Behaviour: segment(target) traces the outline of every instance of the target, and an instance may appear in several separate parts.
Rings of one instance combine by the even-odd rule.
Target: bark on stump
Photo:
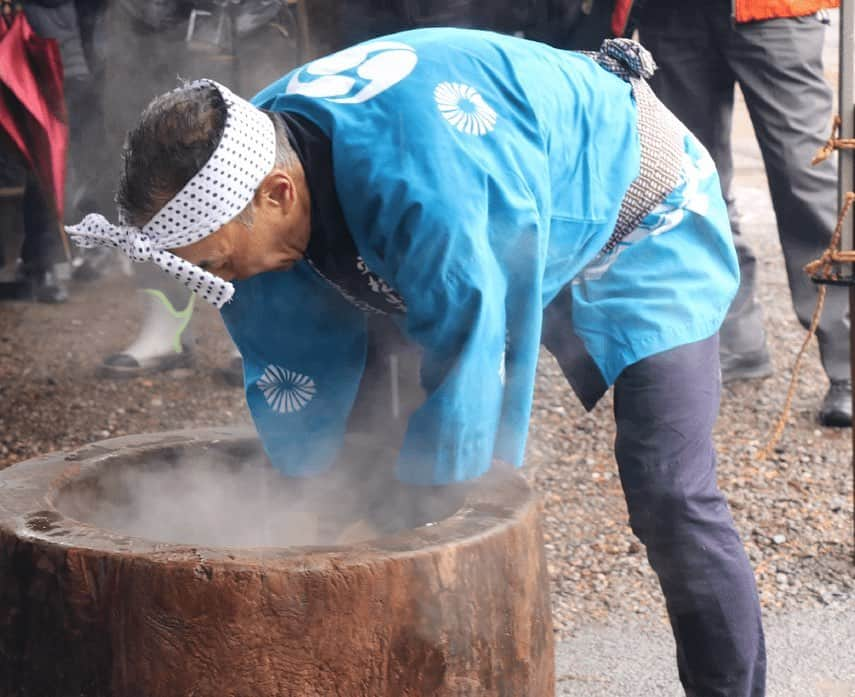
[[[113,439],[67,455],[59,454],[18,464],[0,473],[0,694],[33,697],[281,697],[551,697],[554,693],[554,651],[547,576],[538,501],[522,478],[488,475],[457,513],[431,527],[423,527],[348,547],[247,550],[177,546],[120,535],[66,518],[54,505],[62,487],[127,458],[174,457],[176,453],[215,448],[243,455],[257,446],[245,432],[213,429]]]

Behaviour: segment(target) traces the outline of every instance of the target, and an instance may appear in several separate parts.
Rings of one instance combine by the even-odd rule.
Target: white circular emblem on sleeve
[[[470,86],[459,83],[442,82],[434,89],[434,98],[438,108],[443,117],[458,130],[466,134],[482,136],[494,130],[498,118],[494,109],[488,105],[478,91]]]
[[[271,408],[278,413],[288,413],[300,411],[312,400],[316,392],[315,382],[310,377],[273,365],[269,365],[260,379],[256,383]]]

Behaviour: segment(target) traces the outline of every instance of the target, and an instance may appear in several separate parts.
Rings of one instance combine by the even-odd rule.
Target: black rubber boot
[[[824,426],[845,428],[852,426],[852,384],[850,380],[832,381],[823,401],[819,413],[819,421]]]

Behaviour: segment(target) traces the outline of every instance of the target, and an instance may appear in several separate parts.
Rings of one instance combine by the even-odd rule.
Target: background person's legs
[[[546,36],[539,36],[537,31],[533,32],[532,38],[545,41],[561,49],[583,51],[597,51],[605,38],[611,36],[611,19],[614,3],[604,2],[593,2],[587,12],[580,11],[569,17],[565,16],[565,22],[550,22],[549,30]],[[562,28],[557,31],[554,29],[556,24]]]
[[[110,7],[106,19],[106,88],[108,109],[110,152],[119,152],[124,135],[133,125],[148,102],[158,94],[174,87],[178,76],[182,72],[183,28],[177,24],[157,33],[146,28],[131,15],[123,4],[117,3]],[[191,341],[188,328],[193,309],[190,291],[151,264],[133,264],[143,310],[139,331],[130,344],[102,360],[101,375],[113,377],[128,377],[191,364]],[[119,173],[114,159],[112,171]]]
[[[54,303],[64,302],[68,296],[64,285],[58,281],[54,272],[54,265],[63,258],[59,228],[52,204],[44,194],[34,175],[28,172],[25,182],[25,191],[22,202],[22,215],[24,235],[17,272],[18,279],[29,286],[28,294],[34,301]]]
[[[717,336],[649,357],[627,368],[616,381],[614,407],[617,430],[615,450],[633,531],[646,546],[649,562],[659,577],[675,638],[680,678],[689,697],[762,697],[765,693],[765,651],[759,604],[753,573],[724,497],[716,484],[716,461],[712,430],[718,414],[720,388]]]
[[[837,169],[833,158],[813,167],[810,161],[827,137],[832,111],[832,93],[823,76],[822,51],[826,28],[815,15],[739,25],[728,31],[727,58],[741,86],[763,157],[787,270],[793,306],[802,325],[809,326],[816,302],[817,289],[803,271],[804,264],[819,257],[828,245],[837,219]],[[829,287],[817,335],[823,367],[833,385],[842,383],[848,386],[850,377],[848,295],[844,288]],[[829,403],[828,396],[819,415],[829,425],[851,425],[851,396],[846,394],[839,404]]]
[[[107,132],[110,152],[118,153],[126,133],[138,119],[141,111],[155,96],[176,86],[178,76],[183,74],[184,34],[187,22],[169,21],[169,14],[160,17],[159,10],[166,11],[166,4],[148,6],[115,3],[107,10],[105,48],[107,55],[105,81],[110,128]],[[193,310],[190,291],[151,264],[133,264],[133,269],[137,282],[143,313],[138,332],[130,344],[103,359],[100,374],[112,377],[128,377],[191,364],[191,340],[188,327]],[[129,11],[131,6],[149,14],[152,21],[162,21],[165,27],[155,32]],[[112,165],[113,173],[118,174],[119,169],[114,158]],[[98,163],[89,161],[87,168],[97,167]]]
[[[407,22],[407,18],[400,3],[392,0],[384,0],[380,2],[373,0],[357,0],[338,4],[337,13],[337,40],[335,50],[340,49],[377,36],[412,28]]]
[[[164,26],[155,31],[130,13],[126,5],[118,3],[111,7],[106,18],[106,76],[110,129],[107,135],[112,144],[110,152],[118,152],[125,134],[138,119],[141,111],[154,97],[175,87],[179,76],[190,78],[202,73],[229,83],[233,82],[235,62],[223,61],[217,63],[208,55],[207,63],[216,63],[217,70],[204,70],[192,60],[185,39],[187,24],[186,17],[167,14],[150,17]],[[110,377],[128,377],[190,365],[192,361],[192,295],[186,288],[151,264],[133,264],[143,310],[139,331],[129,345],[103,359],[100,374]],[[236,350],[224,359],[224,376],[231,382],[243,382],[240,360]],[[138,9],[150,12],[167,9],[165,5],[152,8],[141,4]],[[95,167],[95,162],[88,162],[87,167]]]
[[[103,131],[98,120],[100,109],[93,95],[95,91],[93,79],[83,47],[74,0],[45,4],[25,3],[24,10],[28,21],[37,35],[57,41],[62,60],[64,93],[68,109],[69,131],[69,146],[66,182],[66,209],[69,221],[77,216],[71,209],[78,198],[78,190],[87,186],[84,176],[75,176],[77,163],[98,150],[87,135]],[[63,257],[56,253],[60,223],[57,219],[55,206],[38,187],[33,177],[28,177],[26,193],[22,202],[25,240],[21,255],[20,277],[32,285],[34,299],[49,302],[63,302],[67,296],[66,290],[53,271],[53,265]]]
[[[741,233],[739,216],[732,191],[734,169],[731,141],[735,77],[723,52],[722,33],[729,31],[730,0],[713,0],[708,3],[676,3],[666,0],[651,0],[642,17],[640,35],[642,42],[652,53],[659,67],[651,80],[651,85],[661,100],[703,144],[715,161],[728,211],[741,273],[740,287],[721,330],[721,359],[723,380],[763,377],[771,373],[761,308],[755,299],[756,257]]]
[[[134,268],[140,289],[139,293],[143,307],[143,315],[137,335],[128,346],[104,359],[99,371],[104,377],[132,377],[192,365],[192,334],[189,327],[194,307],[193,297],[189,290],[151,264],[135,264]]]
[[[89,206],[91,201],[105,203],[103,172],[104,168],[103,141],[105,125],[103,116],[102,91],[96,76],[101,67],[91,63],[98,60],[94,45],[95,26],[99,18],[97,2],[86,3],[87,36],[92,49],[87,52],[74,0],[57,3],[48,3],[44,6],[34,3],[25,3],[24,8],[28,21],[39,36],[56,39],[60,50],[63,67],[64,89],[69,121],[69,146],[66,188],[66,222],[75,222],[88,211],[75,206]]]

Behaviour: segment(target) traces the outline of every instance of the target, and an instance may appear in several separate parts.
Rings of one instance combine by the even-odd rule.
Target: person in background
[[[763,157],[795,311],[802,325],[808,327],[816,304],[816,288],[803,271],[804,264],[819,257],[827,247],[837,218],[837,170],[833,158],[811,167],[812,156],[825,141],[831,124],[832,93],[823,76],[822,51],[827,26],[820,10],[838,6],[839,0],[713,0],[697,3],[674,0],[647,0],[638,16],[640,37],[660,67],[650,84],[660,98],[680,118],[708,149],[718,168],[739,258],[742,279],[739,291],[721,330],[721,363],[724,382],[766,377],[772,373],[761,308],[756,297],[757,259],[745,239],[732,192],[734,170],[731,137],[735,83],[740,85]],[[819,410],[819,421],[826,426],[849,427],[852,422],[848,303],[846,289],[829,287],[817,334],[822,364],[830,384]]]
[[[567,50],[596,51],[604,39],[631,36],[633,29],[632,18],[633,0],[540,0],[534,3],[535,18],[525,33],[525,37],[546,42],[553,46]]]
[[[11,290],[11,295],[4,293],[4,298],[49,303],[61,303],[67,300],[68,292],[65,284],[56,273],[56,265],[64,258],[57,220],[48,197],[44,194],[36,177],[19,159],[14,151],[9,149],[0,154],[0,165],[4,170],[4,180],[12,189],[19,190],[19,185],[23,183],[23,195],[20,200],[21,221],[23,225],[23,238],[15,265],[15,282],[7,285]],[[6,262],[0,259],[0,268]]]
[[[104,168],[96,166],[84,177],[78,165],[85,159],[90,166],[93,158],[104,151],[99,142],[104,130],[103,111],[96,77],[102,66],[96,47],[97,19],[106,3],[102,0],[80,3],[85,15],[86,29],[81,28],[79,8],[74,0],[28,0],[21,5],[34,32],[41,37],[55,39],[59,47],[63,68],[63,83],[69,121],[69,139],[66,187],[67,218],[77,218],[81,210],[106,205],[107,200],[94,196],[91,182],[97,180]],[[16,271],[17,281],[27,287],[23,295],[39,302],[57,303],[66,301],[68,294],[66,287],[56,274],[55,266],[62,258],[59,224],[50,202],[41,189],[34,175],[13,155],[7,152],[3,157],[8,178],[13,170],[24,184],[24,194],[21,201],[24,236]]]

